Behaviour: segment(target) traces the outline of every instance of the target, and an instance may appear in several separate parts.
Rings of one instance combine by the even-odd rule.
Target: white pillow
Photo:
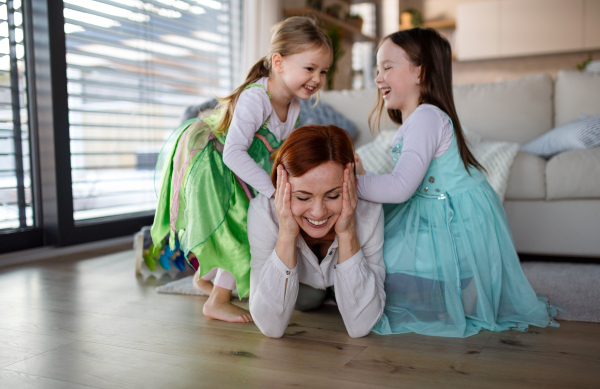
[[[392,157],[391,148],[392,150],[391,142],[396,131],[392,130],[386,130],[388,131],[383,131],[372,141],[356,149],[356,153],[360,156],[365,170],[374,174],[388,174],[392,172],[394,168],[394,162]]]
[[[388,174],[392,172],[394,168],[394,163],[391,152],[392,147],[391,142],[397,130],[382,130],[373,141],[359,147],[356,151],[362,159],[365,170],[375,174]],[[477,134],[468,130],[466,127],[463,127],[463,132],[471,148],[481,142],[481,137]]]
[[[477,160],[487,171],[485,174],[490,184],[498,195],[502,202],[507,188],[510,169],[519,150],[519,144],[511,142],[501,142],[471,141],[470,149]],[[362,161],[365,170],[375,174],[388,174],[392,172],[394,168],[394,163],[391,151],[391,141],[396,131],[382,131],[375,140],[360,147],[356,151],[359,155]]]
[[[507,189],[510,170],[519,151],[519,144],[512,142],[494,142],[482,141],[469,147],[474,156],[477,160],[486,170],[484,173],[489,183],[497,194],[502,203]]]
[[[521,150],[543,157],[547,159],[561,152],[576,149],[584,149],[600,147],[600,115],[592,116],[580,115],[580,119],[566,123],[552,130],[524,145]]]
[[[469,145],[474,145],[482,141],[482,137],[478,134],[469,130],[467,127],[463,126],[462,129],[464,135]]]

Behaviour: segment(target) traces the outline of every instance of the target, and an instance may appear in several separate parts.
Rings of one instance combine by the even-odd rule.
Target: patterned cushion
[[[523,151],[538,155],[547,159],[561,152],[576,149],[586,149],[600,147],[600,115],[592,116],[581,115],[579,120],[566,123],[533,140],[522,147]]]
[[[199,105],[187,106],[180,119],[181,123],[193,118],[198,117],[205,111],[215,109],[218,103],[217,99],[211,99]]]
[[[486,170],[485,174],[490,184],[498,195],[501,201],[503,201],[507,186],[510,169],[519,150],[519,144],[510,142],[484,142],[474,142],[470,145],[470,149],[475,157]],[[359,155],[362,161],[364,168],[369,172],[375,174],[388,174],[392,172],[394,168],[394,163],[391,152],[391,141],[396,131],[382,131],[375,140],[358,148],[356,151]]]
[[[354,123],[341,114],[336,111],[328,104],[320,102],[314,107],[314,100],[300,100],[300,119],[297,127],[310,124],[327,125],[335,125],[347,131],[350,136],[354,141],[357,138],[359,130]],[[182,123],[192,118],[200,116],[205,111],[213,110],[217,106],[218,102],[216,99],[212,99],[200,105],[188,106],[180,118]]]
[[[383,131],[372,141],[356,149],[356,153],[358,153],[362,161],[365,170],[374,174],[388,174],[392,172],[394,168],[394,163],[391,151],[391,142],[396,131],[389,130]]]
[[[357,137],[359,130],[354,123],[344,116],[336,111],[329,105],[321,101],[315,105],[314,100],[310,99],[308,100],[300,100],[300,115],[298,127],[311,124],[324,125],[334,125],[347,131],[350,136],[353,140]]]
[[[504,197],[508,186],[508,181],[511,167],[519,151],[519,144],[511,142],[490,142],[484,141],[469,147],[471,151],[481,165],[486,169],[485,174],[490,184],[497,194],[501,201],[504,201]]]

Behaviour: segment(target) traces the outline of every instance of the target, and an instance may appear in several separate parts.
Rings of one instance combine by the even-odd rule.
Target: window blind
[[[32,197],[30,163],[30,157],[27,96],[26,92],[25,55],[23,36],[21,1],[0,1],[0,229],[26,228],[33,226]]]
[[[232,90],[233,62],[237,55],[240,23],[239,2],[206,0],[64,0],[64,11],[67,55],[68,101],[74,219],[78,221],[154,210],[156,199],[153,182],[156,158],[165,140],[180,123],[180,117],[187,106],[199,104],[216,96],[225,96]]]

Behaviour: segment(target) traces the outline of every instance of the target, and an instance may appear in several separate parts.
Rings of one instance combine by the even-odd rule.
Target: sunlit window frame
[[[63,0],[22,0],[25,35],[26,64],[28,83],[30,131],[33,142],[32,171],[35,189],[34,198],[36,219],[39,225],[32,229],[0,232],[0,254],[8,252],[44,246],[66,246],[114,238],[131,235],[145,226],[152,224],[154,212],[147,212],[133,216],[123,215],[92,220],[75,222],[73,215],[73,195],[72,191],[67,80],[65,20],[63,12],[64,6]]]
[[[31,0],[23,0],[21,5],[22,21],[22,27],[24,35],[24,42],[25,52],[24,57],[25,61],[26,79],[26,91],[28,106],[29,143],[30,165],[30,176],[32,192],[32,209],[34,224],[31,226],[0,230],[0,253],[4,253],[14,251],[44,246],[44,234],[42,226],[42,203],[40,179],[39,146],[39,139],[37,135],[37,114],[35,98],[34,63],[33,43],[31,39],[33,28],[31,14],[32,4]]]

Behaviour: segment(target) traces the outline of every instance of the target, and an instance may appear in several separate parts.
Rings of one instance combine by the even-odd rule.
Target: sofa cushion
[[[600,114],[600,73],[572,71],[560,71],[557,76],[555,87],[555,98],[554,102],[555,110],[555,126],[559,126],[571,121],[578,119],[581,114],[594,115]]]
[[[350,120],[358,127],[360,134],[355,141],[355,146],[359,147],[375,139],[370,132],[368,124],[368,117],[376,101],[377,95],[377,89],[367,89],[365,90],[356,90],[326,91],[321,93],[320,99],[327,104]],[[381,130],[397,130],[399,126],[392,122],[384,111],[381,122]]]
[[[523,152],[519,152],[511,168],[509,177],[507,190],[505,196],[506,200],[542,200],[546,198],[546,181],[545,179],[546,161],[539,157],[529,153]]]
[[[586,116],[582,115],[581,119],[569,122],[557,127],[523,146],[522,150],[545,158],[549,158],[559,153],[570,150],[594,148],[600,147],[600,115],[592,116]]]
[[[389,174],[393,171],[395,166],[391,151],[392,148],[391,143],[396,131],[386,130],[388,131],[382,131],[373,141],[356,148],[356,153],[358,153],[362,161],[363,166],[367,172],[379,175],[384,174]]]
[[[330,105],[320,101],[316,104],[314,100],[310,99],[308,100],[300,100],[300,114],[297,127],[314,124],[325,126],[330,125],[334,125],[347,131],[350,136],[354,141],[359,137],[359,130],[354,123],[343,115],[333,109]]]
[[[480,134],[484,140],[508,141],[523,144],[543,134],[553,128],[553,107],[552,103],[553,81],[549,74],[537,74],[500,83],[462,85],[454,86],[454,99],[461,124],[467,127],[473,132]]]
[[[574,150],[559,154],[548,161],[546,166],[547,198],[549,200],[583,198],[600,198],[600,148],[594,149]]]

